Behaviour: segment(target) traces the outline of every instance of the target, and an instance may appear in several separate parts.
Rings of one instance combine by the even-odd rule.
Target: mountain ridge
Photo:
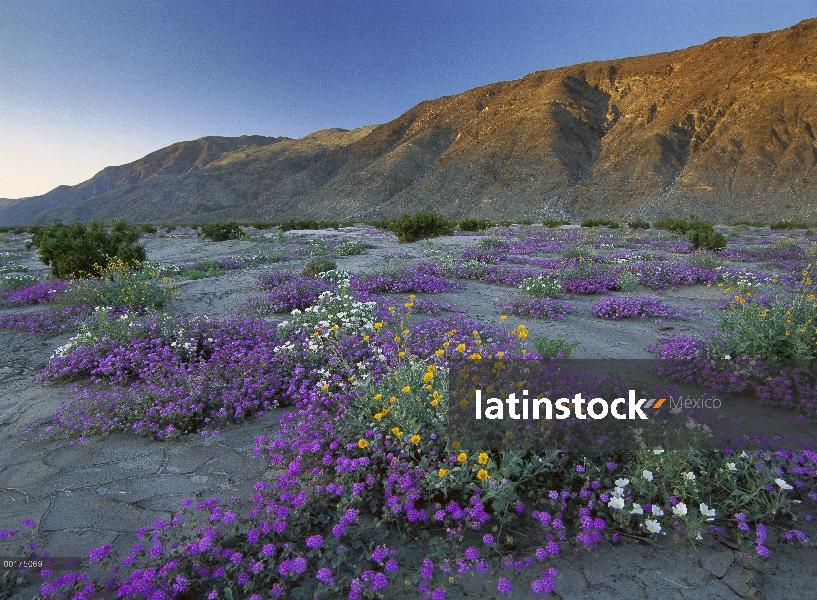
[[[107,168],[79,186],[62,186],[44,195],[0,205],[0,224],[23,224],[119,216],[142,222],[182,222],[228,220],[283,220],[289,218],[383,218],[432,207],[452,217],[522,218],[603,216],[620,219],[694,213],[713,220],[817,219],[817,18],[780,31],[737,37],[722,37],[686,49],[645,56],[592,62],[535,72],[520,79],[488,84],[461,93],[423,101],[388,123],[351,130],[326,129],[296,140],[258,136],[207,138],[174,144],[127,165]]]

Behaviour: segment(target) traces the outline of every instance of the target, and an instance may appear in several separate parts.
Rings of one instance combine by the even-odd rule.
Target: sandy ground
[[[18,528],[22,519],[36,519],[52,556],[86,556],[91,549],[109,542],[117,551],[131,548],[136,528],[170,516],[184,497],[250,498],[254,482],[271,475],[263,460],[254,458],[252,450],[255,437],[276,431],[278,410],[244,424],[223,426],[218,437],[203,439],[192,435],[173,442],[160,443],[132,435],[118,434],[77,447],[63,441],[35,442],[24,432],[47,424],[60,402],[72,394],[68,384],[43,387],[30,379],[69,336],[30,335],[0,330],[0,529]],[[694,547],[687,542],[646,543],[627,540],[613,546],[605,544],[596,551],[558,557],[553,564],[561,573],[554,597],[569,598],[685,599],[704,598],[814,598],[817,587],[817,549],[771,545],[772,557],[763,563],[717,541]],[[649,358],[647,347],[668,331],[697,332],[713,328],[712,313],[700,322],[634,320],[610,321],[594,318],[587,310],[597,299],[572,297],[568,299],[576,311],[560,322],[509,318],[508,329],[523,321],[533,335],[563,336],[582,341],[575,358]],[[270,268],[300,270],[306,259],[257,268],[232,271],[215,278],[179,282],[180,297],[173,309],[180,313],[225,316],[236,312],[253,294],[256,275]],[[214,243],[192,238],[166,238],[145,239],[149,260],[170,263],[258,253],[268,244],[240,241]],[[352,271],[379,270],[394,253],[420,258],[432,251],[444,252],[476,243],[473,237],[445,237],[403,246],[382,235],[365,238],[376,246],[360,255],[338,259],[338,267]],[[517,293],[513,288],[470,281],[465,290],[433,297],[466,311],[473,319],[497,325],[502,324],[492,307],[496,301]],[[677,305],[706,310],[719,295],[701,285],[653,294]],[[34,254],[11,244],[0,244],[0,250],[21,250],[32,274],[46,272]],[[308,232],[311,237],[322,235],[362,236],[359,230]],[[32,598],[31,589],[14,597]],[[518,591],[512,597],[525,598],[532,594]]]

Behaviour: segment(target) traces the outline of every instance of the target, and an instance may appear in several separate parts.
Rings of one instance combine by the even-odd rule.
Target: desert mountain
[[[715,40],[693,48],[648,56],[589,63],[533,73],[521,79],[487,85],[460,94],[423,102],[387,124],[352,130],[323,130],[297,140],[246,135],[240,138],[208,138],[175,144],[128,165],[107,168],[79,186],[62,186],[42,196],[18,200],[0,209],[0,224],[48,223],[59,216],[63,220],[122,217],[139,222],[178,222],[304,218],[380,218],[432,207],[454,217],[520,218],[606,216],[617,218],[679,216],[692,212],[716,221],[800,219],[817,220],[817,18],[781,31]]]

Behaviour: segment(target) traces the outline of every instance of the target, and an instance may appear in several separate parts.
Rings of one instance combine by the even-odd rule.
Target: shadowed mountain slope
[[[432,207],[454,217],[520,218],[606,216],[622,219],[693,213],[717,221],[798,219],[817,220],[817,18],[781,31],[733,38],[719,38],[697,47],[649,56],[582,64],[533,73],[519,80],[491,84],[456,95],[421,103],[389,123],[350,131],[324,130],[297,140],[251,136],[239,138],[209,138],[175,144],[128,165],[106,168],[86,183],[0,206],[0,224],[50,222],[53,218],[74,219],[124,217],[134,221],[175,222],[230,220],[280,220],[293,217],[378,219]]]

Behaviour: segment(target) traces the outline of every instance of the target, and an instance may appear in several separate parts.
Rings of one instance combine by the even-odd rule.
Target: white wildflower
[[[623,498],[617,496],[612,498],[608,501],[608,506],[615,510],[618,510],[623,508],[625,504]]]
[[[784,480],[778,477],[775,481],[782,490],[791,490],[794,488],[790,485]]]
[[[648,482],[652,482],[653,480],[653,474],[651,471],[647,470],[643,470],[642,475]]]
[[[662,530],[660,524],[655,520],[649,519],[645,521],[646,529],[651,533],[658,533]]]
[[[677,516],[686,516],[688,512],[687,504],[680,502],[675,506],[673,507],[672,512]]]

